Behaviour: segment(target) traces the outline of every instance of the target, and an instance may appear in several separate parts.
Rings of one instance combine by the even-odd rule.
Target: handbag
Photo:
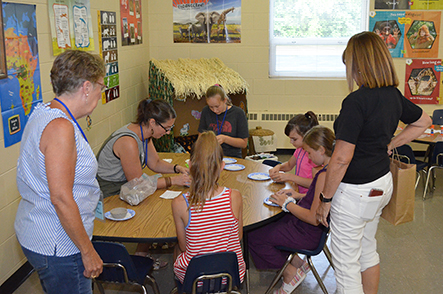
[[[414,217],[415,193],[416,165],[402,162],[394,155],[396,154],[395,149],[390,164],[390,169],[393,179],[393,193],[389,202],[383,209],[381,216],[392,224],[397,225],[408,222],[413,221]]]

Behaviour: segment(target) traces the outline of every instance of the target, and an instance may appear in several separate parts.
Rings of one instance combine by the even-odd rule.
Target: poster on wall
[[[378,12],[371,11],[369,21],[369,30],[379,35],[387,46],[390,52],[392,57],[399,58],[403,57],[404,32],[405,32],[405,11],[376,11]]]
[[[7,73],[8,77],[0,80],[0,100],[2,117],[5,148],[21,141],[23,131],[29,116],[37,103],[42,101],[40,71],[36,19],[36,5],[8,3],[3,3],[2,7],[3,11],[3,24],[5,36],[5,48],[7,64]]]
[[[100,53],[105,63],[106,74],[104,79],[104,83],[106,87],[105,91],[102,94],[102,103],[104,104],[117,98],[120,96],[119,81],[118,55],[117,48],[117,40],[116,17],[116,12],[104,11],[98,11],[98,31],[99,39]]]
[[[142,33],[141,0],[120,0],[121,33],[122,35],[122,46],[134,45],[138,44],[142,44]]]
[[[409,9],[414,10],[438,10],[443,9],[443,0],[416,0],[412,1],[408,0],[376,0],[374,5],[375,9],[384,9],[405,10]]]
[[[440,104],[440,83],[441,59],[407,59],[406,62],[405,89],[405,97],[407,98],[416,104]]]
[[[94,51],[94,44],[92,27],[90,9],[90,0],[48,0],[48,10],[50,22],[52,41],[53,55],[56,56],[68,49],[74,49],[88,51]]]
[[[173,35],[174,43],[241,43],[241,0],[173,0]]]
[[[441,15],[441,11],[406,11],[405,34],[405,52],[404,57],[409,58],[437,58],[438,56]]]

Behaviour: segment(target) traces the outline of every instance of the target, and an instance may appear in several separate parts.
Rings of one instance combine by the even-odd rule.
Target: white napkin
[[[160,197],[160,198],[167,199],[173,199],[180,195],[183,192],[179,191],[174,191],[168,190],[164,192]]]
[[[168,158],[164,159],[163,160],[169,163],[173,162],[172,161],[172,159]]]

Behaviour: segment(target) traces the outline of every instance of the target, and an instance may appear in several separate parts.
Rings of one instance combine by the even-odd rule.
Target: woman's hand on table
[[[176,169],[180,174],[188,174],[190,173],[189,168],[187,168],[183,166],[178,165],[177,164]]]
[[[292,198],[296,199],[299,197],[297,192],[292,189],[283,189],[273,194],[269,199],[270,201],[280,206],[281,207],[284,203],[288,197],[292,197]]]
[[[177,176],[171,177],[172,186],[173,185],[184,186],[189,187],[191,183],[192,179],[191,178],[188,174],[184,173],[181,174]]]

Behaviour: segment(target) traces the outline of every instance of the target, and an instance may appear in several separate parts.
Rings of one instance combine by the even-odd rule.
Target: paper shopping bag
[[[393,194],[389,202],[382,212],[382,217],[394,225],[398,225],[404,223],[412,221],[414,218],[415,192],[416,168],[415,164],[408,164],[395,159],[391,160],[390,168],[393,178]]]

